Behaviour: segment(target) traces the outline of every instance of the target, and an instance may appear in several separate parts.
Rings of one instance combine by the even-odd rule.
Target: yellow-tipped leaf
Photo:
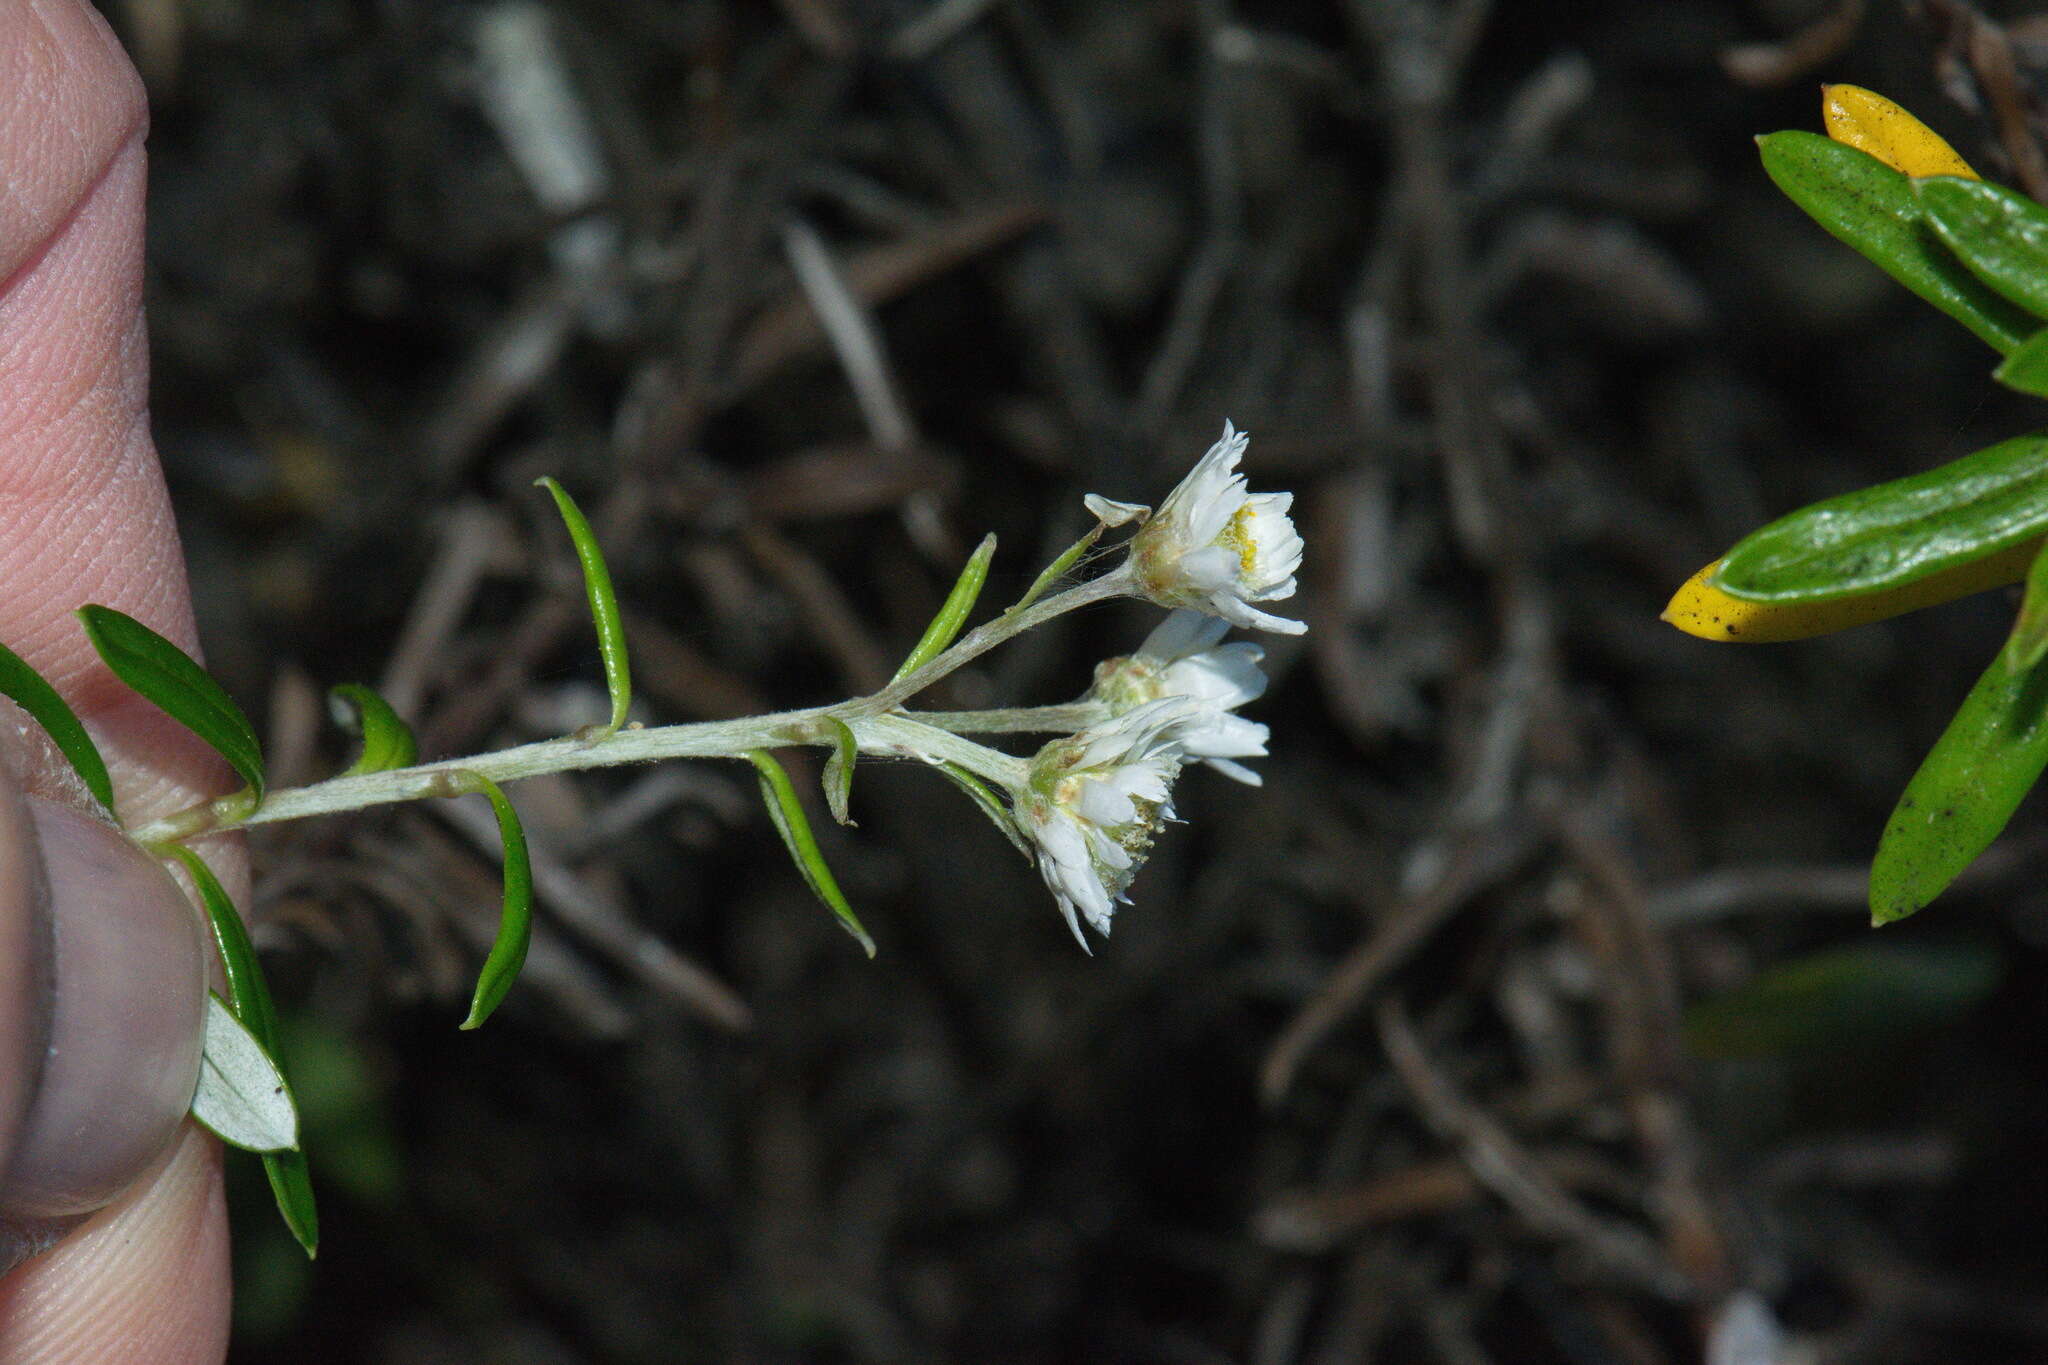
[[[1738,643],[1771,643],[1808,638],[1885,619],[2022,580],[2042,542],[2036,538],[1981,559],[1924,577],[1893,589],[1816,603],[1770,603],[1737,598],[1716,587],[1711,580],[1723,561],[1717,560],[1703,568],[1676,591],[1660,618],[1686,633],[1708,640]]]
[[[1823,87],[1823,120],[1829,137],[1862,151],[1895,170],[1912,177],[1949,175],[1975,179],[1979,176],[1944,139],[1895,102],[1859,86],[1836,84]]]

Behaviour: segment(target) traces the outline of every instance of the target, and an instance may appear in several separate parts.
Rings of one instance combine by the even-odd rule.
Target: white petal
[[[1106,937],[1111,933],[1111,924],[1114,907],[1106,892],[1098,903],[1082,903],[1081,908],[1089,923],[1096,931]]]
[[[1268,727],[1228,713],[1217,712],[1203,722],[1184,727],[1179,736],[1182,746],[1189,755],[1205,759],[1220,758],[1263,757],[1267,754]]]
[[[1173,611],[1149,634],[1137,652],[1141,656],[1170,663],[1204,651],[1215,645],[1229,629],[1227,622],[1190,609],[1181,608]]]
[[[1055,896],[1057,904],[1071,931],[1084,952],[1092,956],[1092,949],[1086,939],[1076,912],[1076,903],[1068,896],[1060,893],[1055,886]]]
[[[1084,505],[1105,527],[1114,528],[1133,522],[1142,524],[1152,515],[1152,509],[1146,505],[1116,501],[1094,494],[1086,494],[1084,498]]]
[[[1297,580],[1291,576],[1260,590],[1243,594],[1244,599],[1248,601],[1268,601],[1283,600],[1294,595],[1297,587]]]
[[[1236,552],[1221,546],[1207,545],[1180,556],[1176,566],[1177,576],[1187,585],[1186,590],[1192,594],[1201,595],[1236,591],[1242,561]]]
[[[1240,600],[1216,598],[1210,599],[1210,605],[1216,612],[1240,627],[1290,635],[1304,634],[1308,628],[1305,622],[1275,616],[1259,611]]]
[[[1262,648],[1248,642],[1237,642],[1186,658],[1168,667],[1160,680],[1164,694],[1198,698],[1221,709],[1231,709],[1256,699],[1263,694],[1268,682],[1258,665],[1263,656]]]
[[[1056,812],[1053,817],[1043,822],[1032,820],[1030,833],[1042,852],[1041,863],[1054,862],[1064,868],[1086,873],[1091,868],[1086,840],[1079,826],[1070,817]]]
[[[1105,780],[1092,780],[1084,783],[1076,804],[1079,815],[1101,826],[1114,827],[1126,824],[1136,817],[1137,812],[1129,796],[1119,789],[1117,783]]]
[[[1228,777],[1247,785],[1258,787],[1263,785],[1263,779],[1260,774],[1228,759],[1222,758],[1212,758],[1205,760],[1207,765]]]

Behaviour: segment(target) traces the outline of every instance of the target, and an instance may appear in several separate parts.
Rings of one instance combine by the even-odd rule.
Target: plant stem
[[[971,631],[932,661],[872,695],[845,704],[837,713],[850,721],[853,715],[873,715],[893,710],[910,697],[984,653],[1020,633],[1075,608],[1132,592],[1133,579],[1128,562],[1094,579],[1020,609],[1009,610]]]
[[[1108,708],[1099,702],[1076,702],[1049,706],[957,712],[911,711],[898,713],[925,725],[959,734],[980,733],[1044,733],[1071,734],[1110,718]]]
[[[378,773],[339,777],[302,787],[272,791],[254,813],[243,813],[232,798],[194,806],[129,832],[145,846],[189,839],[215,830],[310,817],[411,800],[460,794],[456,774],[476,774],[499,784],[555,772],[684,758],[735,758],[753,749],[828,741],[822,721],[835,718],[850,726],[863,753],[954,763],[1006,787],[1021,782],[1025,761],[962,738],[954,731],[989,733],[1078,729],[1100,718],[1099,709],[1085,704],[976,713],[944,712],[921,717],[898,713],[901,702],[1004,641],[1067,611],[1128,592],[1128,573],[1122,568],[984,623],[925,665],[874,694],[837,704],[736,720],[621,730],[613,734],[548,740],[493,753],[446,760]]]

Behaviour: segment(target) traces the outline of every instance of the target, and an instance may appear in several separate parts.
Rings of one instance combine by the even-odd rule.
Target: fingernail
[[[199,914],[161,864],[111,827],[83,813],[31,798],[26,804],[38,842],[48,899],[50,1012],[39,1080],[0,1190],[0,1214],[12,1218],[60,1218],[98,1208],[140,1175],[168,1144],[189,1106],[198,1074],[206,980],[206,949]]]

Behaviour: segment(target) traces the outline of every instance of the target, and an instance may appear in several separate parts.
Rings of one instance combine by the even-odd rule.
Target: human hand
[[[182,1119],[196,1074],[203,993],[212,958],[197,914],[157,862],[89,813],[62,761],[31,724],[0,725],[0,1171],[0,1265],[21,1260],[0,1282],[0,1362],[217,1362],[226,1355],[227,1233],[216,1143]],[[147,426],[147,354],[141,307],[145,103],[139,81],[111,33],[83,0],[0,0],[0,637],[61,691],[92,730],[111,769],[122,816],[133,824],[227,789],[225,769],[209,749],[112,678],[69,613],[87,600],[120,608],[191,649],[194,639],[181,554]],[[203,850],[232,890],[247,877],[239,848],[220,840]]]

